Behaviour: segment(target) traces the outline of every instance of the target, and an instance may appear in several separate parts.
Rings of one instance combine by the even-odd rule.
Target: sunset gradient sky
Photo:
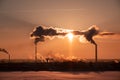
[[[30,39],[30,32],[32,32],[34,28],[40,25],[47,26],[45,27],[50,27],[50,26],[68,29],[79,30],[85,30],[89,28],[89,27],[93,25],[97,25],[102,31],[107,31],[116,33],[116,35],[107,36],[99,37],[94,37],[94,39],[98,45],[98,58],[101,59],[113,59],[117,58],[120,59],[120,34],[119,36],[120,30],[120,0],[0,0],[0,48],[3,48],[7,49],[10,54],[12,59],[29,59],[34,58],[34,47],[33,40]],[[90,43],[82,43],[76,38],[75,37],[71,43],[67,38],[62,39],[56,38],[52,40],[49,40],[49,39],[44,42],[39,42],[38,47],[38,51],[39,55],[45,56],[47,55],[54,54],[60,56],[73,56],[77,57],[81,59],[87,59],[91,58],[94,59],[94,45]],[[3,55],[1,51],[0,58],[3,59],[7,58],[7,55],[4,54]]]

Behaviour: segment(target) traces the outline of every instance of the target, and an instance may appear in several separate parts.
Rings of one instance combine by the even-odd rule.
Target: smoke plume
[[[40,40],[41,42],[46,40],[44,39],[47,37],[51,37],[55,38],[52,36],[60,37],[60,36],[64,37],[67,35],[65,34],[72,33],[75,35],[73,36],[81,36],[81,35],[88,41],[95,45],[96,45],[96,43],[93,39],[94,36],[98,35],[102,36],[107,35],[114,35],[114,33],[110,32],[100,32],[99,28],[95,25],[92,26],[86,30],[80,30],[82,31],[78,30],[73,30],[58,28],[52,28],[54,27],[47,28],[40,26],[36,27],[30,35],[31,37],[35,39],[34,42],[36,45]]]
[[[5,53],[8,54],[8,51],[2,48],[0,48],[0,51]]]
[[[86,41],[86,40],[92,43],[92,44],[97,45],[93,38],[95,36],[99,35],[99,36],[109,36],[109,35],[115,35],[115,33],[112,32],[104,32],[104,31],[100,31],[99,28],[96,25],[94,25],[88,28],[87,30],[83,30],[83,31],[72,31],[72,32],[74,35],[80,35],[80,39],[83,39],[81,40],[83,42]],[[83,41],[82,40],[83,40]]]
[[[52,28],[46,29],[45,30],[42,26],[38,26],[33,32],[31,35],[31,37],[36,36],[37,37],[46,36],[50,36],[57,35],[57,34],[56,30]]]
[[[58,28],[45,28],[41,26],[39,26],[35,28],[31,34],[30,33],[31,38],[34,38],[35,39],[34,42],[36,44],[40,41],[45,41],[45,38],[47,37],[50,38],[48,37],[58,36],[56,37],[61,36],[67,35],[66,34],[66,32],[65,31]]]
[[[35,44],[36,44],[40,41],[44,41],[44,36],[40,36],[40,38],[35,38],[34,43]]]
[[[102,32],[98,34],[102,36],[107,35],[115,35],[115,33],[111,32]]]
[[[75,31],[71,32],[75,35],[83,35],[82,36],[82,38],[84,38],[88,41],[95,45],[96,45],[96,43],[93,39],[94,36],[99,34],[99,28],[94,25],[92,26],[86,30],[82,31]],[[80,37],[81,37],[81,36],[80,36]]]
[[[91,43],[96,45],[96,43],[93,39],[93,36],[97,35],[99,32],[99,31],[98,27],[94,26],[90,27],[84,34],[84,36],[90,43],[91,41]]]

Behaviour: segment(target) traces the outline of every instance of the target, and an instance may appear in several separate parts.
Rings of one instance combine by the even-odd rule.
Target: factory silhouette
[[[114,35],[114,33],[108,32],[100,32],[99,28],[95,25],[92,26],[88,28],[88,29],[83,31],[75,30],[64,29],[54,28],[52,27],[48,28],[40,26],[36,27],[33,31],[32,33],[31,31],[30,38],[31,36],[33,40],[34,38],[35,50],[35,61],[37,61],[37,43],[40,42],[44,42],[46,37],[50,36],[48,37],[50,37],[54,36],[59,38],[59,36],[62,36],[63,38],[69,33],[71,33],[75,36],[79,36],[83,35],[86,40],[93,44],[94,44],[95,48],[95,62],[99,61],[98,60],[98,48],[97,44],[93,39],[94,36],[99,35],[103,36],[104,35]]]
[[[2,48],[0,48],[0,52],[8,55],[8,62],[0,62],[0,71],[47,71],[45,70],[50,71],[120,71],[120,62],[119,60],[103,61],[99,61],[98,56],[98,50],[97,52],[98,47],[97,43],[94,41],[93,37],[97,35],[103,36],[106,35],[113,35],[116,33],[108,32],[101,32],[98,27],[94,26],[92,26],[86,30],[83,31],[75,30],[60,29],[51,27],[50,28],[46,27],[38,26],[30,33],[30,37],[34,40],[34,49],[35,51],[34,58],[36,60],[32,61],[22,61],[18,62],[11,60],[10,54],[6,49]],[[58,61],[53,58],[46,57],[45,59],[46,60],[42,62],[42,61],[38,59],[37,52],[38,54],[37,48],[38,42],[44,42],[48,36],[51,37],[64,37],[62,38],[66,37],[67,33],[68,34],[71,33],[75,36],[76,36],[80,37],[81,35],[88,41],[95,46],[95,57],[94,61],[74,60],[68,60]]]

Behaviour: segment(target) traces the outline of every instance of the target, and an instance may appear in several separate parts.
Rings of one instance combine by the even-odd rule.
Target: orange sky
[[[119,24],[120,18],[120,5],[117,3],[120,3],[119,0],[104,0],[106,1],[100,0],[55,0],[57,1],[51,0],[52,1],[46,0],[34,0],[36,1],[28,0],[22,0],[18,1],[14,0],[1,0],[0,3],[0,48],[4,48],[8,50],[10,53],[12,57],[12,59],[20,58],[21,59],[26,59],[33,58],[34,56],[34,47],[33,40],[30,39],[30,32],[32,32],[33,28],[36,27],[40,25],[58,27],[76,30],[85,30],[91,26],[91,25],[95,25],[99,26],[100,30],[113,32],[118,33],[120,33],[120,22]],[[89,43],[80,43],[78,38],[74,38],[72,42],[69,42],[68,38],[62,39],[54,38],[56,39],[51,40],[47,40],[44,42],[40,42],[38,45],[38,52],[39,54],[44,56],[50,54],[56,54],[68,56],[76,56],[82,59],[87,58],[94,58],[94,45]],[[99,58],[105,58],[109,59],[116,58],[120,59],[120,49],[119,51],[120,43],[120,36],[116,35],[112,36],[101,37],[95,37],[95,41],[97,42],[98,46],[98,52]],[[0,58],[2,59],[7,58],[7,55],[0,52]]]

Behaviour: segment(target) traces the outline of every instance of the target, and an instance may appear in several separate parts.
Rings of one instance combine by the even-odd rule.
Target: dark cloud
[[[90,42],[95,45],[97,45],[95,41],[93,39],[94,36],[99,35],[103,35],[101,36],[106,35],[113,35],[116,33],[108,32],[100,32],[99,28],[95,25],[92,26],[86,30],[83,31],[75,30],[62,29],[56,28],[45,28],[41,26],[36,27],[33,31],[30,36],[34,38],[35,39],[34,42],[35,44],[39,42],[40,41],[45,41],[45,37],[46,37],[50,36],[48,37],[57,36],[57,37],[61,36],[65,37],[66,35],[67,34],[71,32],[72,33],[77,36],[82,35],[86,38],[86,40]]]

